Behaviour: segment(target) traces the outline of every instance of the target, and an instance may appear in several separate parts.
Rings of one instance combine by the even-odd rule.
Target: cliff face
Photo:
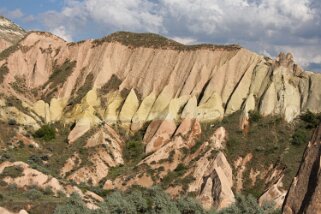
[[[301,165],[299,170],[295,178],[294,178],[285,200],[283,207],[283,212],[287,214],[302,213],[321,213],[321,165],[320,167],[321,159],[321,126],[319,126],[314,133],[312,138],[307,147],[304,153]]]
[[[74,185],[86,185],[107,190],[116,189],[125,190],[136,184],[146,187],[160,185],[173,197],[190,194],[195,196],[206,209],[214,208],[221,209],[231,205],[235,200],[234,193],[245,191],[255,195],[261,204],[272,201],[281,208],[288,185],[287,179],[292,179],[299,163],[304,145],[294,146],[290,143],[298,130],[306,125],[298,116],[308,110],[314,113],[321,113],[321,74],[304,71],[294,60],[292,55],[282,53],[273,60],[235,45],[204,45],[186,46],[154,34],[139,34],[124,32],[114,33],[102,39],[68,43],[51,33],[29,32],[21,41],[0,53],[0,119],[1,123],[0,148],[7,153],[3,167],[19,165],[30,172],[29,165],[20,162],[30,162],[49,169],[48,173],[54,177],[63,191],[68,192],[64,180],[72,181]],[[58,135],[50,142],[38,139],[34,133],[46,124],[51,124]],[[288,207],[296,214],[301,208],[294,200],[303,201],[298,197],[291,199],[297,190],[292,185],[287,200]],[[316,152],[306,155],[307,166],[316,161]],[[310,167],[301,167],[298,176],[308,174],[312,176]],[[310,185],[298,183],[297,187],[310,193]],[[20,180],[4,178],[12,184]],[[311,129],[303,129],[307,136]],[[24,155],[15,155],[17,149]],[[47,175],[37,172],[41,178]],[[253,112],[257,114],[254,121]]]
[[[87,128],[91,127],[100,121],[104,121],[110,124],[121,123],[125,128],[135,131],[139,130],[145,123],[153,120],[195,118],[201,121],[214,121],[239,110],[243,110],[245,120],[248,116],[248,112],[256,109],[263,115],[282,115],[289,123],[302,112],[308,110],[316,113],[321,111],[319,83],[321,75],[316,73],[304,72],[302,68],[294,63],[292,55],[281,53],[277,59],[273,60],[264,57],[237,46],[216,46],[212,45],[196,46],[183,46],[161,37],[152,36],[152,47],[148,46],[148,42],[141,44],[140,41],[148,41],[150,35],[125,33],[117,33],[100,40],[68,44],[56,36],[46,33],[33,32],[28,34],[0,63],[3,73],[1,91],[6,94],[13,94],[26,102],[41,117],[48,122],[63,120],[68,123],[72,122],[87,121]],[[89,92],[91,97],[85,103],[80,103]],[[19,88],[26,89],[21,92]],[[89,112],[88,106],[92,107]]]

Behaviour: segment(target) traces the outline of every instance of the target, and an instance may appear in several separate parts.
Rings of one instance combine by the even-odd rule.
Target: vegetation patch
[[[0,84],[3,83],[5,77],[9,72],[9,70],[7,66],[6,65],[2,65],[0,68]]]
[[[15,178],[23,176],[23,168],[19,166],[11,166],[4,168],[3,172],[0,175],[0,179],[7,177]]]
[[[92,88],[93,84],[94,78],[93,74],[90,73],[86,78],[84,84],[76,91],[78,92],[72,92],[72,94],[76,94],[76,96],[75,97],[71,99],[69,103],[72,105],[77,104],[75,103],[80,103],[81,101]]]
[[[56,135],[56,131],[54,127],[52,126],[54,125],[47,124],[45,125],[44,125],[34,133],[34,137],[37,138],[43,139],[43,140],[47,141],[47,142],[52,140],[55,139]]]
[[[227,156],[229,163],[233,163],[237,158],[242,157],[250,153],[253,155],[253,158],[248,164],[244,173],[244,192],[259,195],[264,192],[265,186],[261,184],[259,180],[252,187],[249,175],[251,168],[262,172],[267,169],[271,164],[283,166],[285,170],[284,172],[285,176],[283,180],[285,189],[288,188],[299,167],[304,150],[312,134],[313,129],[309,127],[310,122],[307,122],[299,118],[294,121],[290,124],[286,122],[281,118],[276,116],[272,116],[262,117],[253,112],[249,115],[252,121],[248,134],[246,135],[240,130],[239,123],[241,112],[238,112],[226,117],[221,121],[216,123],[214,128],[217,127],[222,126],[227,130],[228,136],[226,156]]]
[[[44,88],[49,85],[48,91],[46,93],[43,98],[46,102],[50,102],[50,101],[55,94],[59,87],[60,87],[66,82],[68,78],[72,73],[76,65],[76,61],[72,61],[66,60],[63,64],[59,66],[55,66],[52,73],[49,77],[49,80],[43,85],[43,89]]]
[[[20,45],[16,44],[14,45],[13,45],[9,47],[1,52],[0,53],[0,61],[5,59],[9,57],[9,56],[20,48]]]
[[[233,44],[231,45],[215,45],[211,44],[189,45],[184,45],[175,41],[160,35],[151,33],[141,33],[121,32],[117,32],[104,37],[104,38],[93,41],[93,47],[99,46],[106,42],[118,42],[129,47],[135,48],[140,47],[150,48],[165,49],[172,49],[182,51],[187,51],[205,48],[213,50],[219,49],[230,50],[228,51],[239,50],[241,47],[238,45]]]
[[[103,95],[108,93],[109,92],[118,90],[120,85],[121,85],[122,81],[116,76],[118,75],[113,74],[110,79],[109,79],[107,83],[106,83],[100,88],[99,93]]]

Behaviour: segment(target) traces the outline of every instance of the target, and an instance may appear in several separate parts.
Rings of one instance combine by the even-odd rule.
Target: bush
[[[34,133],[34,137],[36,138],[40,138],[46,141],[49,141],[55,139],[56,133],[55,128],[51,125],[45,124],[47,125],[44,125]]]
[[[15,119],[9,119],[8,121],[8,125],[12,125],[11,126],[18,124],[17,123]]]
[[[257,111],[250,111],[249,113],[249,117],[251,122],[258,122],[261,118],[261,116],[259,112]]]
[[[0,178],[9,177],[14,178],[21,177],[23,174],[23,169],[19,166],[10,166],[5,168],[4,169],[2,173],[1,172]]]
[[[204,214],[205,212],[200,204],[195,201],[195,199],[191,198],[179,198],[177,202],[177,206],[180,212],[180,213],[185,214]]]
[[[43,193],[36,189],[31,189],[29,190],[24,193],[28,199],[32,200],[36,200],[41,198],[42,196],[43,198]]]
[[[86,206],[79,195],[75,193],[73,193],[66,204],[57,206],[54,212],[54,214],[88,214],[92,213]]]
[[[245,196],[241,195],[237,195],[236,198],[236,202],[232,205],[229,207],[218,212],[218,214],[270,214],[275,213],[275,209],[270,205],[266,205],[262,207],[260,207],[255,198],[251,195]]]
[[[131,161],[139,159],[144,155],[144,146],[141,141],[131,140],[127,142],[126,141],[126,146],[124,152],[124,157],[127,161]]]
[[[309,129],[315,128],[320,124],[321,120],[321,115],[319,114],[315,114],[308,110],[305,114],[302,114],[300,118],[305,122],[309,124],[305,127]]]
[[[297,129],[293,135],[292,138],[291,142],[293,145],[297,145],[297,146],[307,143],[308,139],[308,137],[305,131],[301,129]]]

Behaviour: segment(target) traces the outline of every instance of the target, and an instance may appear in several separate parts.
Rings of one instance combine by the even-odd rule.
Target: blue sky
[[[139,32],[152,32],[161,34],[186,44],[199,43],[218,43],[223,44],[236,43],[259,53],[274,57],[281,51],[293,53],[296,60],[307,69],[321,71],[321,0],[316,0],[0,0],[0,14],[7,17],[27,30],[34,30],[49,31],[69,41],[76,41],[91,38],[99,38],[116,31],[121,30]]]

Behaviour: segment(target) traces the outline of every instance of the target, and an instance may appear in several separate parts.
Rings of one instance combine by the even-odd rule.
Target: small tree
[[[34,133],[34,137],[36,138],[40,138],[46,141],[49,141],[55,139],[56,133],[55,128],[51,125],[48,124],[44,125]]]

